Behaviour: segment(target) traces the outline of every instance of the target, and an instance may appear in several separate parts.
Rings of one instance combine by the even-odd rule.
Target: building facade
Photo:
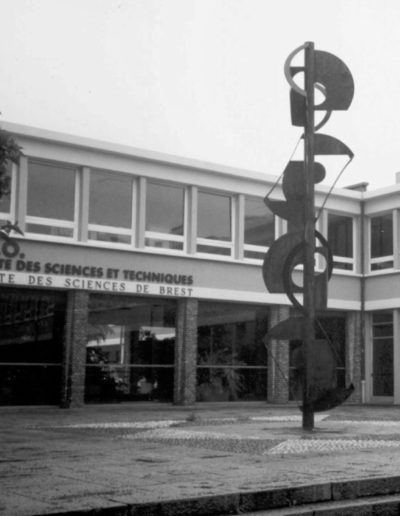
[[[262,200],[275,182],[276,177],[5,123],[2,127],[11,132],[24,151],[18,166],[10,166],[11,195],[0,200],[0,222],[16,221],[24,236],[13,233],[0,241],[0,404],[53,404],[69,407],[91,402],[153,400],[187,404],[204,401],[266,400],[272,403],[296,403],[297,353],[299,342],[272,341],[266,349],[263,338],[270,327],[289,316],[291,306],[285,295],[268,293],[262,279],[262,261],[271,242],[286,231],[285,222],[273,216]],[[400,404],[400,297],[399,228],[400,184],[373,192],[357,187],[334,190],[325,203],[329,188],[318,185],[315,195],[319,230],[328,239],[334,254],[334,269],[329,285],[328,310],[318,314],[317,337],[328,338],[338,358],[336,385],[354,384],[355,390],[350,401]],[[272,198],[283,199],[279,184],[272,193]]]

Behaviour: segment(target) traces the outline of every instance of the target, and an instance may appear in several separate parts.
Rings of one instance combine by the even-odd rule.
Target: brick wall
[[[268,402],[273,403],[287,403],[289,396],[289,387],[288,383],[289,375],[289,342],[280,340],[269,340],[268,345]],[[271,306],[269,310],[270,315],[269,326],[271,328],[281,321],[288,318],[290,314],[288,306]]]
[[[362,348],[362,327],[361,312],[348,312],[346,315],[346,382],[352,382],[355,387],[355,391],[349,399],[348,402],[361,403],[361,390],[362,368],[363,357]]]
[[[177,321],[176,325],[177,331],[175,349],[174,399],[174,403],[181,405],[191,405],[195,403],[196,399],[196,374],[197,352],[197,329],[198,301],[195,299],[179,299],[177,302]]]
[[[88,302],[89,294],[84,291],[68,291],[66,317],[63,349],[63,367],[61,397],[61,406],[65,408],[82,406],[84,402],[86,359],[87,328],[88,314]]]

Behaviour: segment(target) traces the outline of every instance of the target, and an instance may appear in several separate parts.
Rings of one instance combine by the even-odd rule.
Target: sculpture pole
[[[314,412],[330,409],[344,402],[354,390],[353,383],[347,388],[337,384],[336,371],[337,357],[329,339],[317,341],[315,328],[316,308],[322,311],[328,307],[328,284],[333,268],[333,256],[325,237],[315,230],[316,220],[314,186],[325,178],[325,168],[314,156],[348,156],[350,164],[354,154],[343,142],[329,135],[318,132],[328,121],[332,113],[337,110],[347,110],[351,103],[354,92],[353,77],[344,62],[334,55],[320,50],[315,50],[313,42],[307,42],[290,53],[284,67],[285,76],[291,88],[290,93],[291,119],[292,125],[303,128],[304,155],[302,160],[290,160],[283,173],[282,188],[285,200],[270,199],[272,188],[264,199],[266,206],[276,215],[287,221],[287,231],[272,243],[265,256],[263,266],[263,277],[265,285],[270,293],[285,293],[296,310],[295,314],[273,326],[265,336],[265,340],[302,340],[301,355],[295,366],[300,374],[298,384],[302,386],[303,430],[312,431],[314,427]],[[292,60],[304,50],[304,62],[302,66],[292,65]],[[315,271],[315,258],[318,254],[324,259],[325,267]],[[314,93],[316,89],[324,94],[324,101],[315,105]],[[300,86],[295,79],[297,74],[304,74],[304,87]],[[303,269],[303,285],[298,285],[299,269],[300,264]],[[314,114],[316,110],[324,113],[315,126]],[[322,212],[330,191],[318,211]],[[303,299],[299,300],[297,295],[303,293]]]
[[[304,136],[304,165],[305,187],[306,194],[304,203],[305,217],[304,242],[305,240],[304,255],[303,285],[304,293],[303,303],[305,314],[305,320],[303,350],[304,364],[303,403],[303,413],[302,424],[303,430],[312,431],[314,427],[314,412],[312,398],[312,372],[311,359],[315,344],[315,297],[314,274],[315,246],[315,218],[314,195],[314,70],[315,66],[314,51],[314,44],[310,41],[305,47],[305,68],[304,75],[306,95],[306,120]]]

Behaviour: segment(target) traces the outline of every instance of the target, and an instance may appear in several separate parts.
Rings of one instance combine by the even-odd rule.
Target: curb
[[[305,485],[291,488],[268,489],[260,491],[219,495],[137,504],[128,500],[109,500],[106,507],[89,508],[80,510],[53,512],[46,516],[82,516],[86,515],[107,516],[212,516],[234,514],[244,514],[249,512],[276,509],[293,508],[309,504],[328,502],[338,502],[380,496],[386,496],[400,493],[400,475],[391,477],[380,477],[339,482],[332,482],[310,485]]]

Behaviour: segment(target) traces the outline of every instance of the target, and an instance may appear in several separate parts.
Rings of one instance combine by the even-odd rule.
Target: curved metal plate
[[[283,278],[284,267],[286,260],[292,249],[302,242],[302,232],[290,232],[280,237],[280,238],[273,242],[265,256],[262,272],[265,285],[268,291],[272,293],[285,293]]]
[[[348,146],[338,139],[329,135],[318,133],[314,134],[314,155],[346,155],[350,157],[350,158],[354,157],[354,154]]]
[[[351,104],[354,94],[354,83],[352,75],[346,64],[336,56],[330,53],[323,51],[315,51],[315,73],[314,77],[315,83],[320,83],[326,88],[326,98],[322,103],[315,107],[315,110],[347,110]]]
[[[319,412],[329,410],[343,403],[351,396],[355,389],[354,385],[350,384],[348,388],[340,388],[328,389],[313,402],[313,408],[314,412]]]
[[[266,339],[287,340],[303,340],[304,336],[304,331],[305,317],[297,317],[293,316],[283,321],[281,321],[268,331],[266,335]]]

